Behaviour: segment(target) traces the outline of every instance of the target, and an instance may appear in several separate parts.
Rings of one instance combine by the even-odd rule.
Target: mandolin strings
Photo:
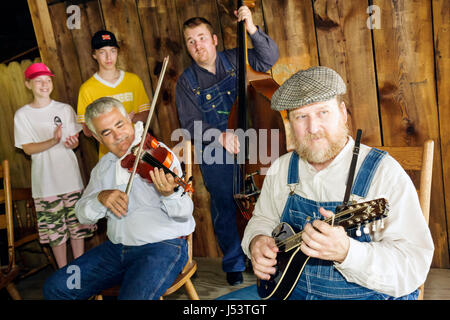
[[[301,231],[284,240],[279,241],[275,243],[278,247],[288,244],[290,242],[294,242],[294,244],[288,248],[285,249],[285,251],[288,251],[300,245],[301,243],[303,231]],[[349,213],[362,210],[367,208],[371,204],[367,204],[357,208],[350,208],[348,209],[335,214],[331,217],[324,220],[323,221],[330,224],[330,220],[331,222],[333,227],[335,219],[338,219],[343,216]]]

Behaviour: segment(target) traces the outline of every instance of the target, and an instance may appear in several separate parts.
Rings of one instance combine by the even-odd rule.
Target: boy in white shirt
[[[80,256],[84,253],[84,238],[92,236],[97,226],[81,225],[76,218],[74,210],[75,204],[82,194],[83,184],[77,160],[73,151],[79,144],[78,135],[82,128],[76,121],[76,115],[71,106],[51,99],[50,95],[53,89],[52,76],[55,76],[44,63],[34,63],[25,70],[26,85],[33,93],[33,101],[17,110],[14,117],[14,126],[15,146],[24,150],[26,154],[31,156],[32,164],[32,194],[35,204],[41,243],[48,243],[52,248],[57,263],[60,268],[67,264],[66,242],[70,236],[74,259]]]

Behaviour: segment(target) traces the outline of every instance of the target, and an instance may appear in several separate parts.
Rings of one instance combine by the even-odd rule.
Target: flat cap
[[[337,72],[327,67],[321,66],[316,66],[308,69],[299,71],[293,75],[280,86],[275,92],[272,97],[271,104],[271,108],[275,110],[282,110],[295,109],[302,106],[331,99],[346,92],[346,86],[343,80]]]

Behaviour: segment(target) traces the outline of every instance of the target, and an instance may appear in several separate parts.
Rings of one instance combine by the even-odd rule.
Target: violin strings
[[[176,175],[169,169],[164,166],[161,162],[156,159],[151,155],[147,152],[146,151],[142,157],[142,161],[143,160],[151,165],[155,167],[161,168],[166,172],[164,173],[169,173],[173,175],[175,177]]]
[[[143,160],[154,167],[158,167],[162,168],[166,172],[164,173],[169,173],[175,178],[175,182],[180,185],[184,188],[186,188],[187,183],[177,175],[169,169],[167,168],[159,161],[150,154],[146,151],[142,157],[142,161]]]

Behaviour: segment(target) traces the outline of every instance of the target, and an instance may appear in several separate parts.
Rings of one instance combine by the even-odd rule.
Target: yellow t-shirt
[[[150,108],[149,99],[147,95],[142,81],[135,73],[125,72],[121,70],[119,79],[113,84],[105,81],[96,73],[81,85],[79,92],[77,110],[77,123],[85,123],[84,116],[85,112],[88,105],[97,99],[103,97],[112,97],[117,99],[122,102],[127,112],[129,113],[133,111],[137,113],[149,110]],[[100,144],[99,153],[99,159],[109,151],[104,145]]]

